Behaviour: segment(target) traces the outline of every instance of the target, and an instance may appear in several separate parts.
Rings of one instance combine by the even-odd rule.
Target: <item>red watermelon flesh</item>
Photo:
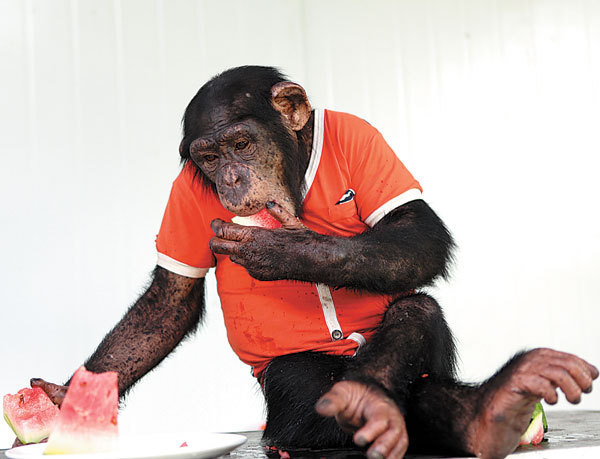
[[[19,390],[15,395],[9,394],[5,395],[3,399],[3,410],[5,419],[20,440],[23,444],[32,443],[37,443],[48,437],[54,425],[60,410],[52,402],[45,392],[39,387],[33,388],[26,388]]]
[[[118,378],[116,372],[95,373],[87,371],[83,366],[76,371],[69,384],[68,390],[62,403],[55,427],[49,438],[47,447],[43,454],[65,454],[106,452],[116,448],[118,432],[117,422],[118,410]]]
[[[282,224],[276,219],[265,209],[264,209],[253,215],[244,217],[236,216],[232,218],[232,222],[244,226],[255,226],[270,229],[274,229],[282,227]]]

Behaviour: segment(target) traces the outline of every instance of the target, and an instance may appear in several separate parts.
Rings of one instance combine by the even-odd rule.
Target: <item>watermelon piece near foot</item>
[[[525,433],[521,436],[519,446],[528,444],[537,445],[541,443],[544,438],[544,434],[548,429],[545,413],[542,405],[538,402],[535,407],[530,423]]]
[[[3,408],[4,418],[19,439],[23,444],[32,443],[37,443],[48,437],[54,426],[60,409],[53,403],[45,392],[39,387],[34,388],[25,388],[18,391],[17,394],[8,394],[3,397]]]
[[[263,209],[257,213],[253,215],[243,217],[241,216],[236,216],[232,218],[232,222],[239,225],[246,226],[255,226],[270,229],[274,229],[282,227],[282,224],[275,218],[265,209]]]
[[[118,414],[118,377],[116,372],[95,373],[88,371],[82,366],[76,371],[71,380],[60,410],[54,429],[50,435],[44,454],[80,454],[106,452],[116,449],[118,438],[117,418]]]

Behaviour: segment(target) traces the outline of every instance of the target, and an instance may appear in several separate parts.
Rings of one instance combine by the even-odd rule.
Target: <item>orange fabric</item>
[[[272,358],[281,355],[309,350],[329,352],[341,355],[353,355],[358,345],[351,339],[332,340],[324,318],[321,303],[314,284],[291,281],[262,282],[251,278],[243,268],[231,262],[228,257],[212,254],[208,247],[208,240],[214,236],[209,223],[217,217],[229,222],[234,215],[221,206],[219,199],[193,179],[193,168],[189,166],[184,168],[174,183],[157,240],[157,251],[189,266],[200,268],[216,267],[217,286],[230,344],[240,359],[254,368],[254,374],[258,377]],[[302,222],[318,233],[341,236],[353,236],[369,229],[364,220],[388,201],[410,189],[421,190],[420,186],[386,143],[380,133],[366,122],[351,115],[325,110],[322,150],[316,174],[304,200]],[[346,337],[355,331],[369,340],[391,297],[339,289],[331,291],[339,323]],[[335,205],[350,188],[356,193],[352,200]]]

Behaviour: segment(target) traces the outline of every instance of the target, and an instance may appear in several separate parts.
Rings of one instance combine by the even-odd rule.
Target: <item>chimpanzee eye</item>
[[[235,149],[237,150],[241,150],[245,149],[248,145],[248,141],[244,140],[245,141],[240,141],[235,144]]]
[[[208,154],[203,156],[203,160],[207,162],[212,162],[218,159],[218,156],[214,154]]]

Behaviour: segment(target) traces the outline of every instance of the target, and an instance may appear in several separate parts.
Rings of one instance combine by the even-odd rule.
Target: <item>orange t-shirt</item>
[[[255,376],[259,377],[270,360],[276,356],[305,351],[319,351],[351,356],[374,332],[390,300],[390,296],[340,289],[333,290],[324,285],[292,281],[259,281],[251,277],[244,268],[231,262],[227,256],[212,254],[207,242],[214,236],[209,223],[217,217],[229,222],[234,215],[223,207],[216,196],[193,178],[193,165],[185,166],[174,183],[157,240],[158,265],[178,274],[190,277],[202,277],[208,268],[216,266],[217,289],[221,302],[229,343],[241,360],[253,367]],[[387,144],[380,133],[366,122],[352,115],[326,110],[315,110],[315,124],[310,162],[306,172],[302,222],[310,229],[322,234],[350,237],[361,233],[373,226],[386,214],[402,204],[421,197],[421,187]]]

